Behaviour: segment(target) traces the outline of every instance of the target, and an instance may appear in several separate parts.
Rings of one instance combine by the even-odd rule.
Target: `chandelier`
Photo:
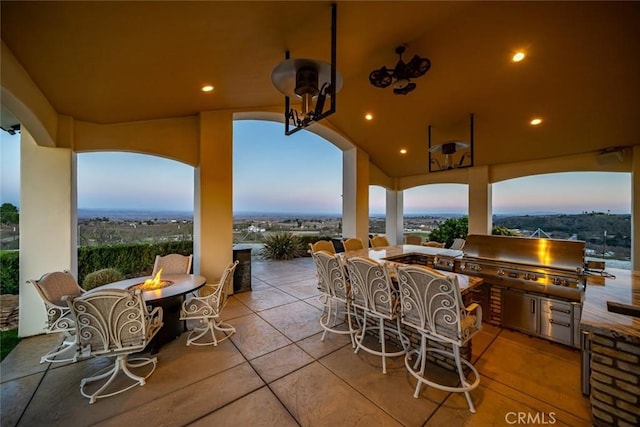
[[[371,84],[380,88],[385,88],[393,84],[393,93],[397,95],[405,95],[411,92],[416,88],[416,84],[410,81],[411,79],[419,77],[425,74],[431,67],[431,61],[427,58],[423,58],[415,54],[412,59],[406,64],[402,59],[402,55],[405,51],[406,47],[404,45],[396,48],[395,53],[399,55],[399,60],[394,69],[389,69],[385,66],[371,72],[369,78]]]
[[[336,28],[337,8],[336,4],[332,4],[331,43],[331,63],[310,59],[292,59],[288,50],[285,54],[285,60],[275,67],[271,75],[272,83],[278,91],[285,95],[285,135],[290,135],[312,124],[317,122],[334,113],[336,109],[336,93],[342,88],[342,76],[336,71]],[[300,109],[292,108],[291,99],[300,100]],[[330,101],[328,110],[326,106],[328,97]]]

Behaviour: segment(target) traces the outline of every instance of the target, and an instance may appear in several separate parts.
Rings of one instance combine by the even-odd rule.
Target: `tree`
[[[492,235],[513,236],[521,236],[523,235],[519,232],[515,230],[508,229],[507,227],[501,226],[493,226],[492,231]]]
[[[3,203],[0,207],[0,222],[4,224],[19,224],[19,216],[17,207],[10,203]]]
[[[452,245],[454,238],[459,238],[466,239],[468,232],[468,217],[464,216],[459,218],[452,218],[448,219],[433,230],[431,232],[429,236],[429,240],[444,243],[447,248]]]
[[[456,219],[448,219],[443,223],[441,224],[430,233],[429,238],[432,241],[437,241],[445,244],[446,248],[452,245],[454,238],[461,238],[466,239],[468,232],[468,217],[464,216]],[[518,231],[509,229],[503,226],[494,226],[492,229],[492,235],[515,236],[522,236]]]

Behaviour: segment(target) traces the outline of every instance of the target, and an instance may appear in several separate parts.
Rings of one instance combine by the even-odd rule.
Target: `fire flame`
[[[162,269],[160,269],[156,275],[151,279],[147,279],[143,282],[131,286],[127,289],[133,290],[138,289],[144,291],[158,291],[158,295],[160,295],[159,290],[167,286],[171,286],[174,282],[170,280],[162,280],[161,277]]]
[[[164,286],[165,284],[161,279],[161,274],[163,270],[162,267],[154,277],[153,279],[148,279],[142,284],[141,288],[145,290],[151,290],[160,288]]]

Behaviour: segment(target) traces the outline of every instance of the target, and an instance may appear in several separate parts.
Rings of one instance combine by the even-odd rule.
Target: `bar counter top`
[[[345,260],[352,257],[367,257],[382,262],[386,262],[389,266],[400,265],[405,265],[401,262],[394,261],[393,258],[414,255],[440,256],[453,258],[462,257],[463,251],[417,245],[393,245],[379,248],[367,248],[359,250],[348,251],[341,253]],[[441,270],[436,270],[443,274],[457,276],[460,289],[462,294],[482,284],[483,278]]]
[[[640,278],[634,277],[630,270],[614,269],[606,269],[616,278],[590,278],[587,284],[582,311],[581,328],[590,331],[598,331],[614,338],[624,338],[628,341],[640,343],[640,318],[608,311],[607,306],[607,301],[640,306]]]

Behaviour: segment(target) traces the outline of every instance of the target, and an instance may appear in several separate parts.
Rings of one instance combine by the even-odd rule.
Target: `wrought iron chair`
[[[365,248],[363,243],[361,239],[359,238],[348,238],[343,240],[343,244],[345,252],[346,251],[359,250]]]
[[[187,256],[179,254],[169,254],[164,256],[157,255],[155,259],[152,275],[155,276],[162,268],[163,274],[189,274],[191,270],[193,255],[189,255]]]
[[[408,235],[406,236],[405,237],[405,244],[416,245],[422,245],[422,237],[414,235]]]
[[[197,324],[190,332],[187,338],[187,346],[192,345],[204,346],[205,345],[212,345],[217,346],[218,343],[230,337],[236,330],[233,326],[221,321],[220,316],[228,300],[228,295],[233,286],[233,277],[235,269],[239,262],[236,260],[226,268],[218,284],[207,284],[200,291],[203,296],[193,297],[183,302],[180,317],[181,320],[196,320]],[[209,333],[211,334],[211,341],[198,341],[203,337]],[[215,331],[220,331],[225,335],[221,338],[216,337]]]
[[[372,248],[378,248],[387,246],[391,246],[388,240],[385,236],[374,236],[370,238],[370,243]]]
[[[423,245],[423,246],[439,248],[444,248],[445,244],[440,242],[432,241],[427,241],[421,244]]]
[[[382,356],[382,372],[386,374],[386,358],[400,356],[406,354],[409,348],[409,338],[400,331],[399,304],[400,300],[397,292],[392,283],[387,266],[368,258],[355,257],[347,259],[347,263],[351,287],[352,305],[364,313],[361,332],[356,335],[356,348],[355,353],[362,349],[372,354]],[[369,318],[378,321],[378,337],[380,348],[369,346],[364,340]],[[402,347],[401,351],[388,351],[386,345],[385,330],[397,336]],[[395,321],[395,328],[385,325],[385,320]]]
[[[76,335],[75,320],[68,306],[62,298],[67,295],[75,297],[80,295],[85,292],[78,284],[72,274],[67,271],[60,271],[44,274],[39,280],[30,280],[44,303],[47,313],[47,324],[46,333],[62,333],[63,339],[62,343],[56,346],[41,358],[40,363],[49,362],[75,362],[79,359],[76,350]],[[66,353],[71,357],[57,358]]]
[[[466,242],[466,240],[461,238],[455,238],[452,243],[452,244],[449,248],[449,249],[456,250],[462,250]]]
[[[355,336],[359,329],[354,327],[352,320],[352,315],[358,320],[351,305],[350,285],[347,281],[345,267],[339,256],[322,251],[311,253],[316,267],[318,280],[319,300],[323,306],[323,310],[320,317],[320,323],[324,330],[320,341],[324,341],[327,332],[344,335],[349,334],[354,349],[356,347]],[[339,305],[343,305],[347,318],[347,328],[339,327],[345,323],[338,321]]]
[[[405,367],[418,381],[413,397],[418,399],[422,383],[449,392],[464,392],[471,413],[476,413],[475,407],[469,392],[478,386],[480,379],[477,369],[468,361],[460,356],[460,349],[481,329],[482,313],[481,307],[474,303],[465,308],[461,295],[457,277],[453,275],[444,275],[432,269],[416,265],[398,267],[397,271],[401,300],[402,323],[417,330],[421,336],[420,348],[407,354],[405,358]],[[428,352],[437,353],[454,360],[461,385],[456,387],[441,384],[425,377],[425,366]],[[474,382],[467,381],[462,365],[466,366],[473,373]],[[442,344],[444,348],[427,347],[428,340]],[[414,365],[410,365],[410,359],[414,351],[418,356]],[[450,345],[452,350],[445,349]],[[420,369],[416,370],[419,362]]]
[[[162,326],[162,310],[159,306],[149,312],[140,290],[131,291],[116,289],[101,290],[95,289],[80,296],[65,298],[76,319],[76,330],[79,348],[82,352],[94,356],[115,357],[114,364],[98,372],[93,376],[81,380],[80,387],[81,394],[89,399],[89,403],[93,404],[97,399],[116,395],[139,385],[145,385],[146,380],[155,370],[157,359],[142,357],[129,358],[129,355],[143,351]],[[123,387],[111,386],[121,373],[135,381]],[[138,368],[152,364],[151,371],[142,376],[132,372],[130,368]],[[106,379],[91,393],[86,390],[88,384]]]
[[[317,242],[313,243],[309,243],[309,247],[310,253],[313,253],[321,250],[327,252],[331,254],[335,254],[336,252],[335,248],[332,242],[327,240],[318,240]]]

